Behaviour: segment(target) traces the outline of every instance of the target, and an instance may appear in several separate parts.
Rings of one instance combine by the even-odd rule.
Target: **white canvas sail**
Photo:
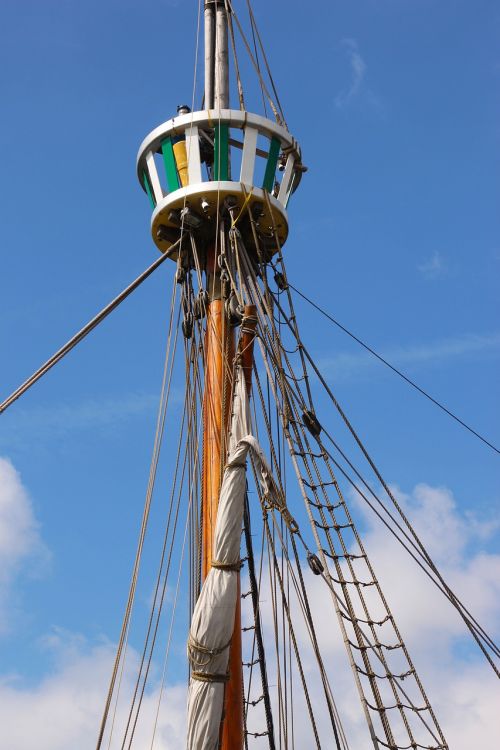
[[[227,675],[230,642],[233,630],[237,596],[237,573],[240,561],[240,543],[246,484],[246,457],[251,450],[257,474],[265,495],[276,494],[276,487],[261,448],[253,436],[249,434],[250,426],[248,399],[244,379],[240,368],[237,377],[229,442],[229,455],[223,477],[217,513],[213,551],[215,567],[211,568],[205,580],[193,614],[188,643],[188,652],[192,673],[189,690],[188,705],[187,750],[211,750],[218,747],[220,726],[224,699],[224,686]]]

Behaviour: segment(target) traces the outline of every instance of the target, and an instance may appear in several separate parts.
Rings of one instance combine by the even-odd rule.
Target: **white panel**
[[[293,170],[295,162],[295,156],[293,153],[289,153],[285,168],[278,195],[278,200],[285,206],[287,201],[289,191],[293,177]]]
[[[253,185],[257,144],[258,130],[255,128],[247,126],[245,129],[245,134],[241,164],[240,181],[245,184]]]
[[[203,181],[202,176],[200,154],[199,135],[197,126],[194,125],[186,129],[186,149],[188,160],[188,168],[189,184],[192,185],[197,184]]]
[[[146,160],[149,178],[152,188],[156,203],[159,203],[164,197],[162,189],[160,183],[156,166],[154,159],[153,153],[151,151],[146,155]]]
[[[142,172],[145,168],[145,154],[149,151],[155,152],[159,150],[161,143],[166,137],[184,134],[187,128],[196,125],[200,128],[207,128],[212,129],[219,122],[228,124],[232,127],[241,129],[254,128],[260,133],[270,138],[275,136],[281,141],[282,147],[290,147],[298,154],[298,145],[287,130],[264,117],[243,111],[226,109],[221,111],[210,110],[188,113],[169,120],[156,128],[145,138],[140,147],[137,158],[137,169],[140,182],[142,178]]]

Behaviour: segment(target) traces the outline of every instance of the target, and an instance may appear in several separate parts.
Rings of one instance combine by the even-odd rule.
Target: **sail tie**
[[[229,679],[229,673],[216,673],[196,672],[192,671],[191,674],[191,679],[201,682],[226,683]]]
[[[219,655],[225,651],[230,646],[232,638],[224,645],[219,647],[209,648],[198,642],[190,633],[188,640],[188,655],[192,664],[202,667],[207,666],[214,657]],[[201,660],[197,656],[195,652],[199,652],[209,658],[205,660]]]
[[[226,563],[218,560],[212,560],[211,567],[219,570],[228,571],[233,571],[238,572],[243,566],[243,561],[239,560],[234,563],[229,563],[231,562]]]

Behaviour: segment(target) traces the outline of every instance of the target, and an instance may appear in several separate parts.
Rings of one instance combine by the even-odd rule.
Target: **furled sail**
[[[192,672],[188,700],[187,750],[211,750],[217,748],[224,701],[224,685],[226,681],[231,639],[233,631],[237,594],[237,572],[240,567],[240,543],[246,483],[246,457],[251,452],[256,472],[265,496],[278,495],[278,491],[261,448],[250,432],[250,420],[248,400],[244,378],[240,367],[236,381],[229,444],[229,454],[222,481],[216,520],[212,567],[205,580],[193,614],[188,643],[188,654]]]

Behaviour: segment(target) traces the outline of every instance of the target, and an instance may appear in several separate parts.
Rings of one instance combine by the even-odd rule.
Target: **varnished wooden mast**
[[[204,579],[211,567],[213,541],[219,495],[227,449],[227,438],[232,402],[232,367],[235,355],[234,336],[226,316],[223,301],[220,297],[220,281],[213,272],[217,265],[212,251],[209,255],[209,272],[207,276],[207,286],[212,292],[207,311],[207,325],[205,343],[205,390],[203,414],[203,472],[202,483],[203,545],[202,570]],[[221,750],[243,750],[243,693],[240,579],[238,572],[238,592],[234,625],[229,658],[229,679],[226,683],[223,720],[221,730]],[[248,321],[244,326],[240,350],[247,388],[250,387],[253,358],[253,340],[252,325],[255,330],[255,307],[245,308],[245,317]]]
[[[226,454],[227,438],[232,399],[232,376],[234,357],[234,337],[229,325],[220,291],[220,275],[214,246],[207,254],[207,289],[209,296],[205,345],[205,390],[203,416],[203,476],[202,480],[203,546],[202,569],[204,579],[210,569],[217,508]],[[227,18],[225,4],[216,0],[205,0],[205,101],[208,108],[223,109],[229,107],[228,36]],[[238,593],[234,627],[229,656],[229,678],[225,690],[224,714],[221,729],[221,750],[243,750],[243,678],[242,671],[240,583],[238,573]],[[250,344],[244,354],[248,362],[248,355],[252,348]]]
[[[207,326],[205,340],[205,381],[203,415],[202,511],[203,515],[203,550],[202,565],[203,579],[208,573],[211,566],[213,541],[219,495],[221,485],[226,445],[228,422],[231,403],[231,364],[234,357],[234,339],[225,317],[224,304],[220,297],[209,301],[207,312]]]
[[[225,317],[224,304],[215,290],[208,306],[205,346],[205,392],[203,416],[203,480],[202,493],[203,515],[203,551],[202,566],[204,579],[210,569],[217,508],[226,452],[227,437],[232,401],[231,395],[232,387],[231,377],[234,358],[234,336]],[[238,572],[238,592],[233,633],[229,658],[229,680],[225,689],[224,715],[221,730],[221,750],[240,750],[243,746],[243,693],[240,578]],[[247,389],[250,393],[253,361],[253,347],[256,323],[256,306],[246,306],[244,312],[243,327],[239,352]],[[217,280],[209,273],[207,277],[214,290],[218,289]],[[210,267],[215,268],[212,260]]]

